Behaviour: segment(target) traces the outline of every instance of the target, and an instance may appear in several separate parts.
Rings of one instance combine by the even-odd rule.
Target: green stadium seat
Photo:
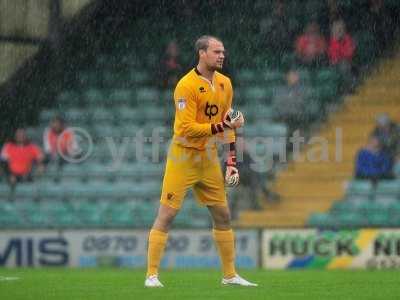
[[[263,74],[263,78],[266,84],[270,86],[276,86],[283,85],[285,82],[285,74],[280,70],[272,70],[266,69]]]
[[[376,197],[378,197],[384,195],[395,195],[393,196],[399,195],[400,197],[400,181],[398,180],[384,180],[378,182],[375,193]]]
[[[383,207],[388,207],[393,204],[397,202],[398,200],[398,196],[394,195],[375,195],[374,201],[378,203]]]
[[[43,126],[47,126],[51,120],[55,115],[59,114],[59,111],[55,109],[45,109],[40,112],[39,121]]]
[[[154,88],[149,88],[143,87],[136,90],[136,97],[139,105],[147,104],[150,105],[153,103],[157,103],[159,101],[160,97],[159,91],[158,90]]]
[[[393,169],[394,174],[399,181],[400,177],[400,162],[397,162],[394,167],[394,171]]]
[[[371,197],[373,193],[373,189],[372,184],[369,180],[352,180],[349,184],[348,188],[347,189],[347,195],[360,195],[364,196]]]
[[[57,97],[57,102],[59,105],[59,106],[67,108],[76,106],[80,104],[81,103],[81,99],[79,94],[76,92],[72,90],[64,90],[66,91],[62,91]]]
[[[85,164],[76,164],[70,163],[72,164],[67,164],[63,166],[62,172],[62,176],[63,178],[67,177],[78,178],[85,178],[86,176],[85,168]]]
[[[3,182],[0,182],[0,199],[7,199],[9,197],[10,193],[10,187],[7,183]]]
[[[47,213],[40,210],[40,207],[34,214],[25,216],[26,220],[26,221],[31,228],[47,228],[52,226],[52,221],[50,217]]]
[[[82,201],[78,203],[78,204],[75,208],[75,212],[78,214],[80,222],[84,227],[101,227],[105,225],[107,225],[107,220],[105,216],[105,212],[101,206],[98,206],[96,202],[86,202]]]
[[[38,197],[38,188],[36,184],[32,183],[21,183],[16,185],[14,196],[18,199],[34,199]]]
[[[245,102],[262,102],[266,103],[270,102],[270,100],[272,96],[269,92],[268,88],[267,88],[263,86],[255,86],[251,87],[245,88],[241,90],[242,96]]]
[[[65,188],[63,185],[53,182],[43,181],[38,183],[38,192],[39,198],[52,198],[56,200],[59,200],[64,198],[65,197],[65,193],[64,192]]]
[[[258,72],[251,69],[241,69],[236,72],[236,78],[237,82],[241,85],[254,84],[258,79],[259,81],[259,76]]]
[[[330,228],[334,226],[334,222],[330,214],[322,213],[313,213],[310,217],[308,221],[308,225],[312,227],[323,228]]]
[[[89,89],[88,89],[83,93],[82,97],[84,100],[88,105],[96,107],[105,103],[108,98],[104,90],[93,88]]]
[[[349,201],[343,200],[339,201],[337,201],[332,205],[331,210],[332,213],[338,214],[342,213],[355,211],[357,208],[357,206],[353,203]]]
[[[114,116],[113,114],[109,109],[103,108],[98,107],[91,110],[91,114],[90,115],[91,121],[95,124],[103,123],[107,123],[109,124],[113,122],[114,122]]]
[[[112,226],[121,227],[133,226],[135,221],[134,220],[134,216],[132,207],[128,204],[123,202],[119,202],[118,205],[112,206],[109,212],[109,216],[108,221],[111,225]]]
[[[347,212],[349,213],[345,213],[337,214],[335,217],[336,226],[340,228],[356,228],[367,225],[368,223],[367,218],[365,217],[361,214],[354,212]]]
[[[111,91],[109,98],[112,104],[115,105],[127,104],[130,105],[134,104],[135,100],[134,94],[132,90],[130,89],[115,89]]]
[[[365,201],[365,202],[360,204],[359,209],[366,215],[368,215],[376,213],[385,213],[387,212],[387,208],[381,205],[381,204],[374,201]]]
[[[134,69],[133,69],[128,72],[128,78],[130,82],[135,84],[138,85],[142,85],[148,83],[151,79],[149,74],[146,70]]]
[[[376,212],[371,212],[371,213],[367,215],[368,223],[369,226],[378,227],[385,227],[390,225],[390,220],[389,215],[386,211],[382,212],[378,211],[379,212],[374,211]]]

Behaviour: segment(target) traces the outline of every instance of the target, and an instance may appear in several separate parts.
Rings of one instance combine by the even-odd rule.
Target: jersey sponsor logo
[[[213,116],[217,115],[217,114],[219,110],[217,105],[213,104],[210,105],[207,101],[205,109],[205,115],[209,117],[210,121]]]
[[[180,111],[181,110],[185,109],[186,105],[186,100],[183,98],[179,99],[177,101],[177,107]]]
[[[205,93],[206,91],[204,87],[200,87],[199,89],[200,93]]]
[[[220,83],[220,87],[223,92],[224,90],[224,84],[222,83]]]

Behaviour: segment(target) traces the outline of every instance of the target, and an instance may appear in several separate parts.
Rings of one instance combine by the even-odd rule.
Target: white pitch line
[[[20,277],[14,277],[0,276],[0,281],[13,281],[20,280]]]

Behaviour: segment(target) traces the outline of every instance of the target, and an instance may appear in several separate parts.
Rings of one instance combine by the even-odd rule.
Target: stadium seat
[[[400,181],[398,180],[385,180],[383,181],[379,181],[376,188],[375,195],[377,197],[379,197],[383,195],[392,195],[396,196],[399,195],[400,197]]]
[[[112,105],[119,105],[124,104],[128,105],[132,105],[136,104],[134,102],[135,100],[133,92],[131,89],[115,89],[113,90],[112,90],[109,96],[110,102],[111,100]]]
[[[376,211],[369,213],[367,216],[368,221],[368,225],[374,227],[383,227],[390,226],[390,221],[389,214],[385,211]]]
[[[32,183],[21,183],[17,185],[16,186],[14,194],[15,198],[20,199],[36,199],[38,196],[38,188],[36,184]]]
[[[82,226],[93,227],[101,227],[107,224],[107,220],[105,216],[105,212],[101,206],[98,206],[96,202],[92,202],[81,201],[81,202],[76,204],[75,211],[78,214],[80,222]]]
[[[345,213],[337,214],[335,217],[336,226],[339,228],[356,228],[367,225],[369,223],[368,222],[367,218],[358,213],[354,212],[349,212]]]
[[[272,70],[266,69],[263,74],[263,78],[265,82],[265,84],[272,87],[275,86],[279,86],[284,84],[285,82],[285,74],[280,70]]]
[[[143,87],[136,90],[136,96],[138,103],[138,105],[146,105],[146,104],[150,105],[153,103],[157,103],[157,102],[160,98],[160,96],[158,90],[154,88],[147,88]]]
[[[333,220],[331,216],[329,214],[323,213],[313,213],[310,217],[309,222],[308,220],[308,225],[312,227],[323,228],[331,228],[335,225]]]
[[[63,185],[52,182],[46,181],[42,181],[38,183],[38,194],[40,199],[43,198],[52,198],[56,200],[60,200],[64,198],[65,197],[65,193],[64,192],[65,188]]]
[[[114,116],[110,110],[105,108],[97,107],[98,108],[91,109],[90,114],[91,121],[95,124],[104,123],[110,124],[110,123],[114,122]]]
[[[108,98],[104,90],[93,88],[92,88],[84,91],[82,97],[86,103],[90,106],[97,107],[104,104]]]
[[[251,69],[245,68],[247,69],[241,69],[236,72],[236,78],[239,84],[245,86],[248,84],[253,84],[258,80],[259,80],[259,73]]]
[[[364,196],[371,197],[373,193],[373,189],[372,184],[369,180],[352,180],[349,184],[348,188],[347,189],[347,195],[360,195]]]
[[[269,92],[267,87],[262,86],[252,86],[254,87],[250,87],[242,89],[242,95],[241,95],[243,99],[242,101],[249,102],[262,102],[266,103],[270,102],[270,100],[272,96]]]
[[[7,183],[3,182],[0,182],[0,199],[7,199],[9,197],[10,193],[10,187]]]
[[[149,82],[151,78],[146,70],[138,69],[131,69],[128,73],[128,78],[130,82],[135,84],[137,85],[141,85],[145,84]]]

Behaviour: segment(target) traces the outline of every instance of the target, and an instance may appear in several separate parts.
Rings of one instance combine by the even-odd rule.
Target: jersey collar
[[[195,72],[201,79],[205,81],[209,84],[213,91],[215,91],[215,84],[214,86],[215,78],[215,74],[214,72],[213,79],[212,81],[211,81],[207,79],[207,78],[203,76],[197,68],[196,66],[194,69]]]

